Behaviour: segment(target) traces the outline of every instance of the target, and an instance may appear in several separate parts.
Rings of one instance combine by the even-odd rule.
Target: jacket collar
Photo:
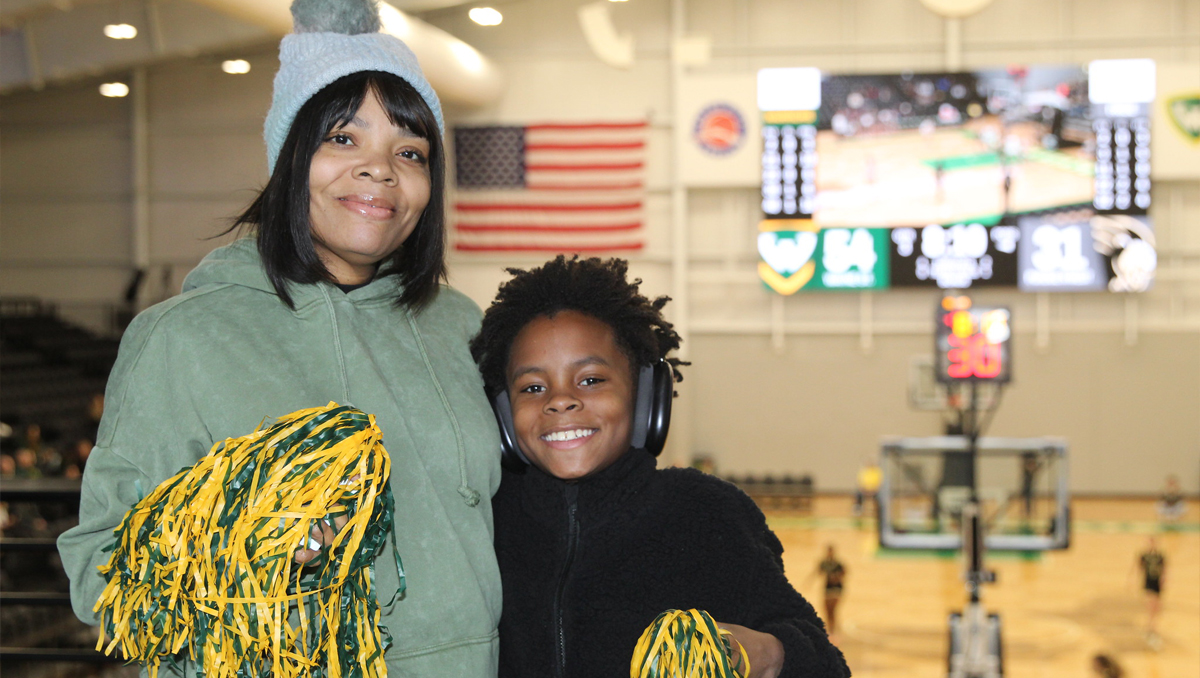
[[[616,514],[624,512],[644,494],[656,468],[656,459],[642,448],[632,448],[608,468],[578,481],[564,481],[531,466],[519,478],[522,509],[538,522],[555,529],[560,529],[565,519],[569,494],[576,494],[577,515],[583,530],[608,521]]]

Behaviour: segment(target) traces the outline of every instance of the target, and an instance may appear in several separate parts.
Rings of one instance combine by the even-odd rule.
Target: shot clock
[[[942,383],[979,382],[1007,383],[1011,376],[1010,341],[1012,335],[1010,310],[1006,308],[975,306],[968,296],[945,296],[938,310],[935,335],[935,371],[937,380]]]

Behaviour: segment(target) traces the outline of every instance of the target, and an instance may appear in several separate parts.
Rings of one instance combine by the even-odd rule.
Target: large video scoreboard
[[[1152,285],[1156,265],[1155,238],[1148,212],[1151,204],[1149,107],[1154,98],[1154,63],[1149,60],[1092,61],[1088,66],[1013,67],[954,73],[910,73],[870,75],[831,75],[812,69],[763,69],[759,74],[759,106],[763,118],[762,211],[758,240],[762,281],[779,293],[924,287],[950,289],[1011,286],[1026,291],[1144,291]]]

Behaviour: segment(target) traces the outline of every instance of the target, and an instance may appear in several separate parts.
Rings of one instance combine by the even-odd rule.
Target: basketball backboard
[[[976,492],[983,512],[986,548],[1000,550],[1035,551],[1067,548],[1070,532],[1066,442],[1056,438],[984,438],[979,438],[975,475]],[[963,505],[969,499],[971,490],[969,440],[964,436],[944,436],[940,437],[887,439],[881,445],[881,462],[884,478],[878,494],[880,544],[886,548],[911,549],[959,549],[962,541],[959,519]]]

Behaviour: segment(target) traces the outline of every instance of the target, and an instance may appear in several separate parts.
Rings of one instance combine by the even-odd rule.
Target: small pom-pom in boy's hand
[[[706,611],[692,609],[687,611],[668,610],[659,615],[647,628],[636,645],[630,668],[630,678],[744,678],[749,675],[750,663],[743,646],[739,642],[734,651],[731,632],[721,628]]]

